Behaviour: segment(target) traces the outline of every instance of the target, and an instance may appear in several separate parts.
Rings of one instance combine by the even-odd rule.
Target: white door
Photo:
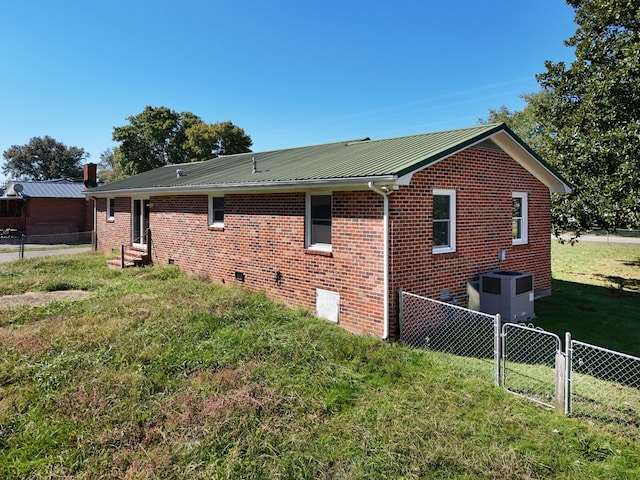
[[[132,244],[141,245],[146,245],[146,233],[149,227],[149,199],[133,199],[132,212]]]

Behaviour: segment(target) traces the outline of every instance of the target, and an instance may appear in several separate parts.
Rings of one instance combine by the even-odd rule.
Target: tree
[[[180,114],[163,107],[155,108],[147,106],[144,111],[137,115],[128,117],[129,125],[114,128],[112,139],[120,144],[116,149],[121,155],[119,159],[121,169],[125,175],[131,175],[156,168],[171,163],[182,163],[181,150],[180,146],[184,140],[184,133],[180,127]]]
[[[124,177],[118,158],[118,152],[115,150],[110,148],[100,154],[100,161],[98,164],[98,168],[97,175],[101,182],[107,183],[115,181]]]
[[[190,154],[190,160],[195,161],[202,159],[215,158],[222,155],[251,152],[249,147],[253,144],[250,138],[242,129],[234,125],[229,121],[213,124],[197,123],[186,129],[187,142],[186,140],[186,147]]]
[[[541,92],[525,94],[521,96],[527,105],[522,111],[511,111],[504,106],[501,107],[497,110],[490,109],[487,119],[478,119],[480,124],[497,123],[503,122],[512,130],[534,150],[538,154],[544,159],[548,159],[552,154],[549,149],[549,138],[552,134],[549,130],[548,126],[537,116],[535,106],[548,101],[549,92],[542,91]]]
[[[13,145],[2,154],[6,162],[2,168],[4,174],[18,180],[47,180],[65,178],[82,178],[82,164],[90,155],[80,148],[74,146],[68,147],[48,136],[43,137],[32,137],[27,145]]]
[[[576,12],[575,21],[578,26],[576,33],[564,44],[575,49],[576,60],[568,66],[564,63],[545,62],[546,72],[537,76],[547,101],[531,105],[536,117],[548,128],[547,140],[553,164],[563,173],[574,186],[574,193],[554,202],[565,211],[555,219],[569,228],[582,229],[597,226],[612,231],[625,226],[634,227],[640,226],[640,17],[640,0],[567,0]]]
[[[240,128],[229,122],[214,124],[206,124],[197,116],[189,112],[178,113],[165,107],[156,107],[147,106],[140,114],[128,117],[129,125],[114,128],[113,140],[121,143],[113,150],[113,158],[117,163],[123,175],[128,176],[169,164],[177,164],[192,161],[208,160],[222,154],[227,154],[248,152],[252,143],[250,137]]]

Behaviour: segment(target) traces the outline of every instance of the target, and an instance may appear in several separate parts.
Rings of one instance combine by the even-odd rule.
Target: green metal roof
[[[389,181],[418,170],[436,161],[505,129],[513,135],[503,124],[491,124],[468,128],[379,140],[357,140],[263,152],[253,152],[219,157],[208,161],[165,166],[111,183],[89,189],[87,194],[128,193],[150,191],[194,191],[200,189],[233,189],[264,188],[310,184],[319,185],[351,182],[364,184],[368,181]]]

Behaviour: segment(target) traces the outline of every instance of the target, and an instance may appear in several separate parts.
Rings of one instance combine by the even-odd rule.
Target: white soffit
[[[572,189],[561,180],[550,170],[529,152],[524,148],[505,131],[501,131],[490,137],[494,142],[531,174],[547,186],[552,193],[570,193]]]

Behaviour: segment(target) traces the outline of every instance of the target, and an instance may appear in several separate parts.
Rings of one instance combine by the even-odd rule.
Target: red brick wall
[[[89,219],[92,219],[92,213],[93,208],[92,201],[84,198],[78,199],[50,198],[29,198],[25,203],[26,229],[28,235],[40,235],[91,231],[93,226]]]
[[[97,248],[106,253],[110,253],[113,251],[119,252],[121,245],[125,245],[131,243],[131,207],[132,200],[128,197],[119,197],[115,199],[115,215],[113,220],[108,220],[106,216],[107,198],[100,198],[96,199],[96,228]]]
[[[349,330],[383,336],[383,301],[382,198],[370,191],[360,192],[333,192],[332,255],[314,253],[305,249],[305,192],[250,195],[225,195],[224,229],[210,229],[208,225],[208,197],[204,195],[151,197],[150,222],[153,238],[152,254],[154,263],[166,265],[170,259],[186,273],[225,283],[235,283],[235,271],[245,274],[244,285],[250,289],[260,291],[291,306],[301,306],[315,312],[316,288],[338,292],[341,296],[340,324]],[[97,235],[99,248],[107,252],[130,240],[131,199],[116,199],[116,214],[113,222],[106,222],[106,199],[98,199],[98,222]]]
[[[332,252],[330,256],[311,253],[305,249],[305,193],[225,194],[224,229],[210,229],[208,225],[208,197],[204,195],[151,197],[150,224],[153,234],[153,262],[167,265],[170,259],[187,273],[226,283],[235,283],[235,272],[245,273],[245,287],[264,292],[288,305],[301,306],[315,312],[315,289],[320,288],[340,293],[340,324],[349,330],[383,336],[383,198],[370,191],[333,193]],[[498,249],[505,249],[506,257],[500,268],[534,272],[536,291],[550,290],[550,201],[548,189],[504,153],[472,147],[414,175],[411,185],[390,194],[390,243],[393,260],[390,266],[391,338],[397,333],[397,290],[401,287],[411,292],[437,298],[445,288],[455,296],[464,296],[467,282],[483,272],[498,268]],[[432,255],[432,192],[433,188],[456,189],[457,205],[457,252],[449,254]],[[97,227],[98,247],[107,252],[130,240],[131,198],[116,198],[116,217],[112,223],[106,220],[106,199],[98,199]],[[522,246],[511,246],[511,194],[515,191],[528,192],[529,244]]]
[[[382,219],[365,211],[372,201],[377,201],[369,192],[335,192],[333,199],[332,255],[328,256],[312,254],[304,248],[305,193],[246,195],[225,195],[224,229],[209,229],[207,223],[207,196],[177,197],[153,197],[150,222],[154,237],[154,261],[165,265],[171,257],[175,263],[190,274],[205,276],[214,280],[225,282],[235,282],[235,271],[244,273],[246,286],[251,289],[264,291],[270,296],[290,305],[300,305],[315,311],[315,289],[320,288],[338,292],[341,296],[341,324],[349,329],[380,335],[381,330],[382,280],[380,255],[370,253],[380,251],[379,225]],[[355,242],[351,241],[359,232],[366,232]]]
[[[536,292],[549,292],[551,287],[550,252],[551,222],[549,189],[504,153],[487,149],[471,148],[446,159],[414,175],[410,186],[390,195],[391,240],[392,258],[390,292],[394,296],[392,319],[397,317],[395,297],[399,288],[416,294],[439,299],[442,291],[448,289],[453,297],[459,297],[460,303],[466,304],[466,286],[468,281],[489,270],[500,269],[533,272]],[[432,189],[450,189],[456,191],[456,253],[432,254]],[[519,246],[512,245],[512,192],[528,192],[528,244]],[[498,261],[498,249],[506,250],[506,259],[500,265]],[[390,328],[395,333],[396,324]]]

